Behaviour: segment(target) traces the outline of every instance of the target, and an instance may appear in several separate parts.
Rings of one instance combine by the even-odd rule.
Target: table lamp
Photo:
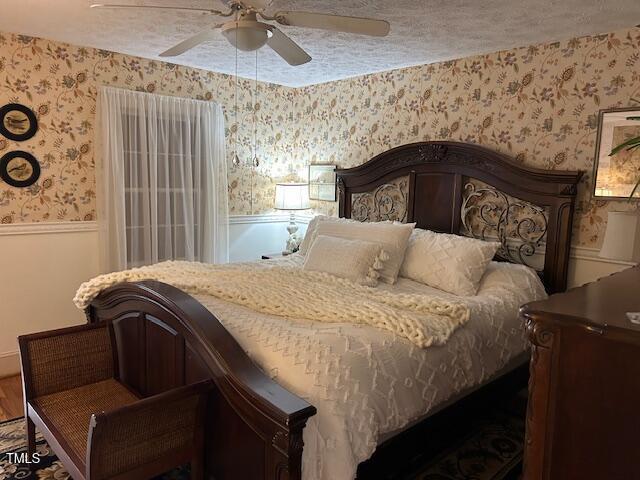
[[[603,244],[600,251],[599,256],[603,258],[632,262],[636,263],[640,262],[640,214],[634,211],[620,212],[615,211],[608,213],[608,219]]]
[[[640,262],[640,213],[633,211],[625,212],[609,212],[608,217],[604,240],[599,255],[600,257],[637,263]],[[640,324],[640,312],[626,312],[627,317],[633,324]]]
[[[277,183],[275,190],[275,209],[280,210],[286,210],[290,211],[290,222],[287,226],[287,230],[289,234],[286,244],[286,248],[282,253],[286,255],[296,252],[299,248],[300,240],[296,234],[298,227],[295,221],[295,211],[308,209],[310,208],[308,183]]]

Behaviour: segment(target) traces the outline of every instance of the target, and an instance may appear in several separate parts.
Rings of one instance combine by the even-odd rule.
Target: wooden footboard
[[[205,434],[205,479],[301,479],[302,432],[308,418],[316,413],[315,407],[286,390],[263,373],[250,359],[214,315],[193,298],[176,288],[157,281],[118,284],[103,291],[86,310],[88,322],[108,322],[112,329],[117,361],[119,379],[143,396],[149,396],[183,385],[210,378],[214,381],[215,387],[208,400]]]

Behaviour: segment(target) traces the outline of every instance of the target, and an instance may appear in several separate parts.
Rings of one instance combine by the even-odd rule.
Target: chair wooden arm
[[[210,381],[204,381],[159,394],[120,408],[92,415],[89,428],[86,464],[86,480],[116,479],[120,480],[147,478],[160,474],[178,464],[191,462],[191,479],[202,478],[202,464],[204,433],[204,419],[207,397],[212,385]]]
[[[104,323],[71,327],[33,334],[18,337],[25,394],[25,401],[42,396],[113,378],[115,367],[111,339],[108,328]]]

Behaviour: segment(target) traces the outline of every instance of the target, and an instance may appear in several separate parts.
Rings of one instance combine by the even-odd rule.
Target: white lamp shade
[[[280,183],[276,184],[275,197],[275,209],[284,210],[302,210],[310,208],[308,183]]]
[[[636,212],[609,212],[604,240],[599,255],[600,257],[618,260],[634,262],[640,261],[640,215]]]

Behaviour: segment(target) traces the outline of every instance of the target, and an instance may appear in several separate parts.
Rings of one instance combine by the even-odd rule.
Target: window
[[[226,164],[224,156],[224,134],[221,111],[216,104],[133,92],[116,94],[117,101],[112,107],[116,112],[101,113],[108,116],[104,156],[113,191],[106,188],[105,196],[116,196],[111,205],[124,211],[119,214],[111,212],[123,230],[118,239],[122,246],[116,253],[127,268],[169,260],[226,261],[226,221],[227,209]]]

